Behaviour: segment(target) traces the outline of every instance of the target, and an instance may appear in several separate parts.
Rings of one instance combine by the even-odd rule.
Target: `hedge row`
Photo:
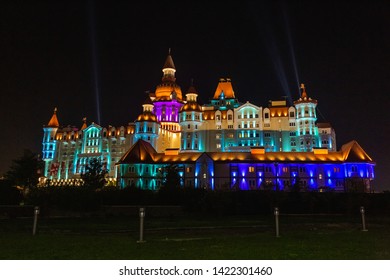
[[[224,215],[247,214],[268,214],[273,212],[274,207],[279,207],[284,213],[311,214],[317,213],[342,214],[353,214],[363,205],[369,214],[390,214],[390,193],[373,194],[359,193],[321,193],[311,192],[297,193],[266,191],[212,191],[200,189],[163,189],[158,192],[129,188],[121,189],[105,189],[96,191],[78,187],[50,187],[31,190],[25,202],[32,205],[39,205],[44,212],[53,209],[69,211],[99,211],[104,205],[132,205],[136,206],[147,205],[180,205],[184,212]]]

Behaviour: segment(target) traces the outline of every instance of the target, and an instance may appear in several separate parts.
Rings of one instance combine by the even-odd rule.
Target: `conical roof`
[[[59,122],[57,118],[56,111],[57,113],[57,108],[55,108],[52,116],[47,126],[50,127],[59,127]]]
[[[87,121],[86,117],[85,116],[83,119],[83,124],[80,130],[82,130],[86,128],[87,128],[86,120]]]
[[[165,61],[163,68],[166,69],[164,68],[169,68],[176,69],[171,55],[169,50],[169,53]]]

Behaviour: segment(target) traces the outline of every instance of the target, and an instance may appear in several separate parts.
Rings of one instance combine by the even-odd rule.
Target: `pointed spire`
[[[86,124],[87,120],[87,119],[85,116],[83,119],[83,124],[80,130],[82,130],[86,128],[87,128],[87,122]]]
[[[167,57],[164,64],[163,69],[168,68],[176,69],[171,55],[171,48],[169,48],[168,56]]]
[[[59,124],[56,113],[57,113],[57,109],[55,106],[53,114],[47,126],[50,127],[59,127]]]
[[[300,87],[302,90],[301,97],[303,98],[307,98],[307,94],[306,91],[305,86],[302,82],[301,85],[301,87]]]
[[[188,90],[187,89],[187,93],[193,93],[197,94],[197,92],[194,86],[194,80],[195,79],[191,78],[190,86]]]

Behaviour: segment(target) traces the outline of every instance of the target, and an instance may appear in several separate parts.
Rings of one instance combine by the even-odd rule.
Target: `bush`
[[[15,187],[13,186],[12,182],[11,182],[7,180],[0,180],[0,205],[16,205],[20,204],[23,200],[23,196],[21,192]]]

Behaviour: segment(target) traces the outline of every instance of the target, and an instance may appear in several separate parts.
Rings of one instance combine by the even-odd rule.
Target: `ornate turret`
[[[300,98],[296,101],[295,100],[294,104],[301,103],[306,103],[308,102],[317,104],[317,100],[313,99],[309,97],[308,96],[306,90],[305,85],[302,83],[300,87],[302,91],[301,94]]]
[[[57,108],[55,108],[52,116],[48,123],[48,124],[43,127],[44,133],[42,144],[43,145],[42,150],[42,158],[45,162],[44,173],[43,175],[46,177],[50,177],[50,170],[55,168],[56,167],[55,163],[53,166],[53,159],[55,158],[57,147],[56,135],[57,131],[59,128],[59,122],[57,116]]]
[[[186,97],[186,103],[180,110],[180,112],[188,111],[186,112],[192,111],[196,111],[200,112],[201,110],[201,106],[197,103],[197,99],[198,95],[196,90],[194,86],[193,85],[193,81],[191,81],[191,84],[187,92]]]
[[[319,147],[318,129],[316,126],[316,119],[317,121],[316,112],[317,100],[313,99],[309,97],[306,91],[305,85],[301,83],[301,90],[302,90],[300,98],[294,102],[296,108],[297,116],[297,132],[299,137],[300,143],[300,151],[311,151],[315,147]]]
[[[156,101],[172,100],[172,93],[174,93],[174,97],[179,101],[183,100],[182,99],[182,92],[180,86],[176,84],[176,80],[175,75],[176,69],[169,49],[169,52],[164,64],[162,71],[163,72],[162,83],[157,86],[156,88],[155,95]]]
[[[181,150],[188,152],[198,152],[203,150],[204,146],[203,144],[204,140],[203,134],[201,130],[202,122],[202,110],[201,106],[197,102],[197,91],[193,85],[193,81],[191,81],[191,85],[188,90],[186,97],[187,101],[185,105],[181,108],[180,113],[181,139]]]
[[[136,134],[135,139],[141,139],[148,142],[156,149],[156,140],[158,136],[160,125],[157,120],[156,116],[153,112],[154,106],[149,96],[143,104],[143,112],[140,114],[135,122],[135,130]]]
[[[148,97],[142,106],[143,106],[143,113],[141,113],[138,117],[136,121],[140,122],[141,121],[157,122],[157,118],[155,114],[153,112],[154,106],[150,98],[151,97]]]

